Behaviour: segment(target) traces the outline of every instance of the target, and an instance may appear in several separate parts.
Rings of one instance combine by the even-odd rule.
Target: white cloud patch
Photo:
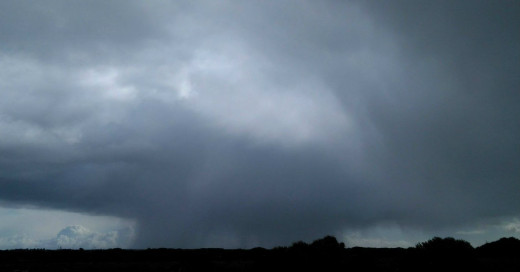
[[[118,247],[125,248],[130,246],[135,236],[134,225],[133,221],[113,217],[101,216],[94,216],[56,210],[46,210],[22,208],[6,208],[0,207],[0,216],[2,219],[0,222],[0,249],[29,248],[111,248]],[[76,225],[66,225],[76,221]]]
[[[114,101],[125,102],[131,101],[137,98],[138,91],[133,85],[126,85],[120,82],[121,73],[120,69],[113,67],[103,67],[95,69],[88,69],[81,74],[82,79],[81,83],[91,88],[95,91],[99,93],[102,98]]]
[[[188,107],[217,124],[223,129],[231,133],[249,136],[256,141],[289,145],[330,141],[344,135],[353,129],[354,122],[341,107],[340,103],[326,85],[311,75],[301,76],[295,83],[281,78],[286,71],[278,71],[269,60],[243,44],[230,42],[226,47],[213,50],[204,50],[195,57],[190,64],[173,79],[172,86],[178,92],[178,96],[185,99]]]
[[[104,232],[96,232],[79,225],[75,225],[73,226],[67,226],[58,233],[55,238],[49,239],[36,239],[25,234],[16,234],[9,236],[0,237],[0,248],[5,249],[33,248],[66,249],[76,249],[80,248],[91,249],[122,248],[126,248],[131,245],[131,243],[135,234],[133,228],[128,228]]]
[[[516,219],[512,221],[505,224],[504,227],[505,230],[512,232],[516,234],[520,234],[520,220],[518,219]]]
[[[0,248],[5,249],[10,249],[31,248],[37,248],[42,247],[42,243],[41,242],[34,239],[25,234],[18,234],[14,235],[5,237],[0,237]]]
[[[133,235],[133,230],[129,229],[105,232],[105,233],[94,232],[80,225],[76,225],[74,226],[69,226],[63,229],[58,233],[56,238],[51,241],[51,244],[55,243],[55,247],[64,248],[88,248],[95,249],[104,248],[127,247]]]
[[[348,247],[354,247],[358,246],[363,247],[386,248],[402,247],[403,248],[413,247],[416,243],[432,238],[417,230],[409,228],[405,229],[398,225],[393,223],[383,223],[368,228],[355,230],[357,229],[345,231],[342,236]]]
[[[395,248],[397,247],[406,248],[414,246],[411,242],[404,240],[389,240],[381,238],[377,238],[363,237],[358,234],[354,234],[345,237],[346,242],[347,240],[348,247],[355,247],[357,246],[362,247],[385,248]]]

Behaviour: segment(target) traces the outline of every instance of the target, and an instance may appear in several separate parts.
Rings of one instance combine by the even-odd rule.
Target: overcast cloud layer
[[[4,206],[30,205],[36,207],[124,218],[136,222],[135,243],[130,247],[236,247],[271,246],[391,225],[406,239],[406,233],[451,234],[509,220],[503,235],[517,235],[520,201],[520,1],[88,1],[0,1],[0,198]],[[79,226],[64,229],[77,237],[102,237],[109,248],[117,244],[112,236],[97,236]]]

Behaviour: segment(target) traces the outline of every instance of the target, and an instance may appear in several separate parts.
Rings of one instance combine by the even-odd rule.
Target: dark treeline
[[[117,249],[95,250],[59,250],[29,249],[7,250],[0,251],[0,271],[293,271],[306,270],[331,271],[438,271],[442,269],[461,271],[520,271],[520,240],[513,238],[505,238],[474,248],[467,241],[450,238],[434,238],[410,248],[365,248],[359,247],[347,248],[334,237],[327,236],[310,243],[296,242],[289,246],[277,247],[272,249],[256,248],[247,250],[239,249],[165,249],[129,250]]]

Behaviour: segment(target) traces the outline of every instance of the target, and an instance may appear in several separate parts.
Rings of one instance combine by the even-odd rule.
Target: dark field
[[[271,249],[257,248],[247,250],[237,249],[233,250],[219,249],[163,249],[129,250],[116,249],[100,250],[46,250],[42,249],[8,250],[0,251],[0,271],[301,271],[305,270],[316,271],[439,271],[445,269],[457,271],[520,271],[520,240],[513,238],[506,238],[474,248],[466,242],[461,240],[435,238],[411,248],[346,248],[333,237],[329,236],[309,244],[300,241],[288,247],[279,247]]]

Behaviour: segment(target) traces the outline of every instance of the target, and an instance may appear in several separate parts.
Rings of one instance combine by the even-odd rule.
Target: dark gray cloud
[[[374,7],[379,19],[399,35],[406,57],[403,62],[403,70],[409,77],[390,87],[401,96],[394,106],[375,98],[377,105],[372,107],[372,121],[378,125],[388,147],[401,159],[396,162],[405,164],[413,175],[410,180],[423,181],[426,191],[431,193],[432,203],[447,198],[446,204],[451,203],[450,199],[459,204],[451,207],[462,210],[452,216],[463,220],[480,216],[491,216],[504,213],[516,214],[517,199],[518,155],[519,146],[515,138],[519,133],[517,104],[520,100],[520,94],[516,91],[520,86],[518,65],[520,58],[518,51],[520,36],[513,29],[520,25],[520,20],[514,15],[520,7],[517,3],[467,2],[462,1],[457,3],[441,2],[433,4],[420,2],[396,4],[389,7]],[[497,199],[497,205],[490,204],[489,199]],[[395,161],[390,167],[401,168]],[[441,215],[451,215],[440,210]]]
[[[387,224],[430,233],[453,231],[520,215],[519,118],[519,23],[517,2],[367,2],[321,3],[295,1],[230,3],[196,2],[181,3],[139,2],[49,2],[39,5],[4,0],[0,13],[0,178],[0,198],[7,203],[122,217],[136,220],[138,226],[135,247],[270,246]]]

